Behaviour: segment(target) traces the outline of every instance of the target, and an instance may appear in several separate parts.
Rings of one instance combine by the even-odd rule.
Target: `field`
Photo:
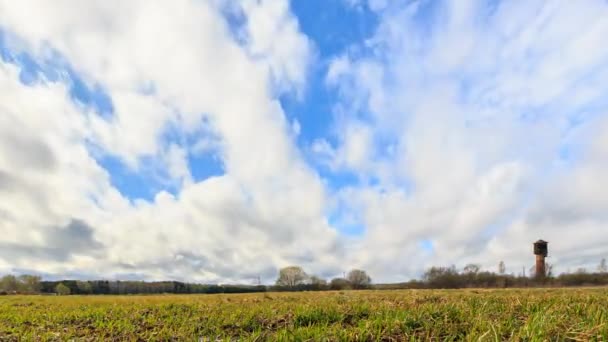
[[[91,296],[0,296],[0,341],[35,340],[172,340],[205,341],[239,340],[254,341],[274,340],[299,341],[329,341],[474,340],[498,341],[503,340],[544,341],[552,340],[608,341],[608,289],[533,289],[529,290],[422,290],[236,294],[228,295]]]

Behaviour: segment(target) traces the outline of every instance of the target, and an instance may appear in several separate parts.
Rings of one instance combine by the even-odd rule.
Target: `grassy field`
[[[0,341],[43,340],[180,340],[196,341],[239,340],[331,341],[472,340],[500,341],[506,340],[543,341],[552,340],[608,341],[608,289],[534,289],[530,290],[444,290],[357,291],[306,293],[272,293],[221,295],[100,296],[0,296]]]

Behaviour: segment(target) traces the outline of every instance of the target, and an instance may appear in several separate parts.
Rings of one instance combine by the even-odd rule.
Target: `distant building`
[[[534,246],[534,253],[536,256],[535,277],[539,278],[544,278],[546,275],[546,266],[545,259],[548,255],[548,242],[541,239],[537,241],[533,244]]]

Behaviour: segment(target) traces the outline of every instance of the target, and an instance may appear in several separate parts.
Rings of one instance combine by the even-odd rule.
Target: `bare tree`
[[[479,265],[475,264],[468,264],[463,269],[465,273],[470,274],[475,274],[479,273],[480,269],[481,269]]]
[[[608,267],[605,258],[602,258],[599,265],[598,266],[598,272],[604,274],[608,272]]]
[[[315,275],[312,275],[310,278],[310,284],[314,285],[318,285],[323,286],[327,285],[327,281],[326,280]]]
[[[340,290],[349,289],[351,286],[350,282],[346,279],[342,278],[335,278],[331,280],[330,285],[330,289],[333,290]]]
[[[536,266],[531,266],[529,270],[529,274],[531,278],[536,278]]]
[[[354,289],[360,289],[369,287],[371,283],[371,279],[364,270],[354,269],[348,273],[347,278],[347,279],[350,283]]]
[[[500,261],[498,267],[498,272],[500,275],[504,275],[506,272],[506,267],[504,261]]]
[[[282,286],[293,287],[298,286],[296,285],[304,284],[308,278],[308,276],[301,267],[297,266],[287,266],[289,267],[282,268],[279,273],[279,277],[276,282],[276,285]]]
[[[309,279],[311,289],[316,290],[323,290],[327,289],[327,282],[326,280],[315,275],[311,275]]]

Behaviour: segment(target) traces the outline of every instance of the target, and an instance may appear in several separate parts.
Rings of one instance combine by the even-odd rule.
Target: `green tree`
[[[59,283],[55,288],[55,292],[59,295],[69,295],[71,292],[70,288],[63,284],[64,283]]]
[[[4,275],[0,280],[0,290],[7,291],[5,292],[10,292],[19,290],[19,283],[17,279],[14,275]]]
[[[41,278],[40,276],[30,275],[21,275],[18,279],[22,291],[32,293],[36,293],[40,292],[41,288]]]
[[[357,269],[353,269],[348,273],[347,278],[347,279],[354,289],[361,289],[370,287],[371,283],[371,279],[364,270]]]
[[[76,285],[80,293],[87,294],[91,294],[92,292],[92,285],[87,281],[77,281]]]
[[[307,281],[308,277],[306,273],[301,267],[297,266],[287,266],[289,267],[282,268],[279,273],[279,276],[276,282],[276,285],[290,287],[294,287],[303,284]]]

